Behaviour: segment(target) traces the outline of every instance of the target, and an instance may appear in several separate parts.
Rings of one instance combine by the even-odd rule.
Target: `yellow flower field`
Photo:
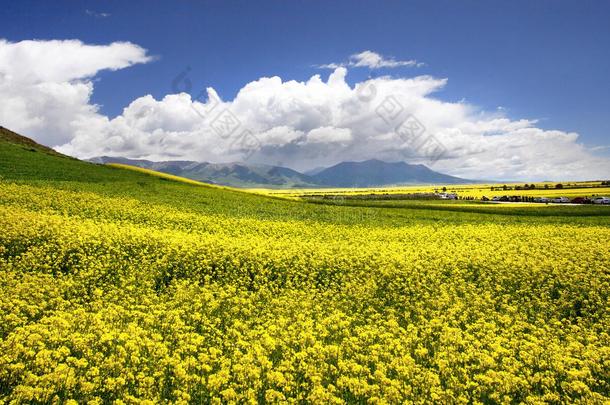
[[[279,190],[251,189],[250,191],[266,194],[286,197],[315,196],[322,196],[326,194],[341,195],[394,194],[425,193],[442,192],[444,186],[447,192],[455,193],[460,197],[472,197],[478,199],[484,196],[491,198],[495,196],[510,196],[555,197],[567,197],[571,198],[578,197],[610,196],[610,187],[602,185],[598,182],[566,182],[564,188],[559,189],[555,188],[557,183],[536,183],[536,189],[523,189],[524,183],[514,184],[474,184],[423,186],[419,185],[376,188],[355,188],[301,189]],[[505,191],[502,186],[508,187]],[[514,189],[519,186],[522,189]]]
[[[442,226],[413,220],[384,227],[281,220],[270,220],[199,214],[124,198],[106,197],[93,193],[2,183],[0,189],[1,325],[0,388],[5,401],[152,402],[372,402],[553,402],[567,399],[588,402],[607,400],[610,387],[609,232],[607,226],[471,223]]]
[[[399,207],[356,207],[309,203],[178,182],[144,173],[51,159],[43,166],[23,166],[31,151],[11,161],[0,152],[0,340],[0,401],[8,403],[414,403],[604,403],[610,401],[610,220],[606,207],[563,207],[552,210],[534,207],[469,210],[465,204],[416,203]]]

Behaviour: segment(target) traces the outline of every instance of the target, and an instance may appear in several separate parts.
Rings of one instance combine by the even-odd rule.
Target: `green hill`
[[[4,127],[0,126],[0,140],[12,144],[19,145],[28,150],[34,152],[39,151],[48,154],[56,156],[65,156],[52,149],[43,145],[38,144],[38,143],[31,139],[18,134]]]
[[[17,134],[0,126],[0,176],[5,179],[14,180],[45,181],[73,181],[85,183],[104,182],[134,182],[142,176],[134,176],[130,173],[121,172],[113,168],[90,164],[61,154],[26,137]]]

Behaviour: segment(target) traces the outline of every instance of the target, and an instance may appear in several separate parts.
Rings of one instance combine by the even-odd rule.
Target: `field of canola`
[[[175,182],[119,168],[99,167],[0,142],[0,402],[29,403],[460,403],[608,403],[610,396],[610,211],[605,207],[574,207],[502,209],[417,204],[394,207],[350,207],[292,201]]]
[[[490,198],[497,196],[524,196],[553,198],[558,197],[564,197],[573,198],[577,197],[590,198],[605,196],[610,196],[610,186],[602,185],[602,181],[590,181],[588,182],[571,182],[561,183],[564,188],[555,188],[557,183],[536,183],[534,189],[523,189],[524,183],[492,184],[477,184],[445,185],[446,192],[455,193],[461,198],[469,197],[479,200],[484,196]],[[264,194],[288,197],[307,197],[322,196],[326,194],[331,194],[339,196],[382,194],[390,194],[437,193],[443,192],[443,186],[425,185],[421,186],[406,186],[359,188],[311,189],[278,189],[274,190],[250,189]]]

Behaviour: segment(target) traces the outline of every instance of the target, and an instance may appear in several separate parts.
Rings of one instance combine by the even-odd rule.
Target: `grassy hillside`
[[[131,168],[90,165],[5,136],[0,141],[0,400],[19,403],[82,402],[208,402],[423,403],[601,402],[610,400],[610,220],[607,207],[490,207],[477,204],[426,202],[348,206],[342,203],[308,203],[192,183]]]
[[[0,126],[0,140],[4,142],[23,147],[26,150],[33,152],[42,152],[55,156],[66,156],[61,154],[50,148],[43,145],[39,144],[31,139],[18,134],[4,127]]]

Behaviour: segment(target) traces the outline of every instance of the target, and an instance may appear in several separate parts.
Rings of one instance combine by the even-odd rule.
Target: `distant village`
[[[610,185],[610,181],[603,181],[593,185],[586,185],[575,183],[558,183],[554,185],[546,184],[538,186],[534,184],[493,186],[489,186],[490,196],[483,195],[479,197],[460,195],[458,189],[449,190],[446,186],[430,192],[398,193],[383,192],[377,191],[366,193],[350,194],[346,193],[330,194],[319,193],[299,195],[303,198],[330,200],[454,200],[480,201],[494,203],[515,203],[574,204],[610,204],[610,197],[598,195],[594,191],[598,188],[606,190]],[[521,190],[526,191],[537,190],[549,190],[549,196],[518,195],[514,192]],[[582,190],[582,196],[574,196],[570,197],[557,195],[559,190],[572,190]],[[511,193],[504,195],[498,195],[503,190]]]
[[[565,204],[565,203],[578,204],[610,204],[610,197],[593,195],[592,197],[580,196],[573,197],[559,196],[547,197],[543,196],[517,195],[498,195],[491,197],[481,196],[480,201],[491,202],[523,202]],[[546,190],[581,189],[585,189],[588,191],[595,188],[601,188],[610,186],[610,181],[603,181],[597,186],[584,186],[576,184],[570,184],[556,183],[553,188],[550,184],[544,184],[541,188],[534,184],[516,185],[512,187],[505,185],[500,187],[496,186],[491,186],[490,191],[494,193],[498,191],[539,190]],[[476,200],[477,198],[470,196],[461,196],[456,192],[447,192],[447,188],[443,187],[441,192],[435,190],[434,196],[439,199],[448,200]]]

